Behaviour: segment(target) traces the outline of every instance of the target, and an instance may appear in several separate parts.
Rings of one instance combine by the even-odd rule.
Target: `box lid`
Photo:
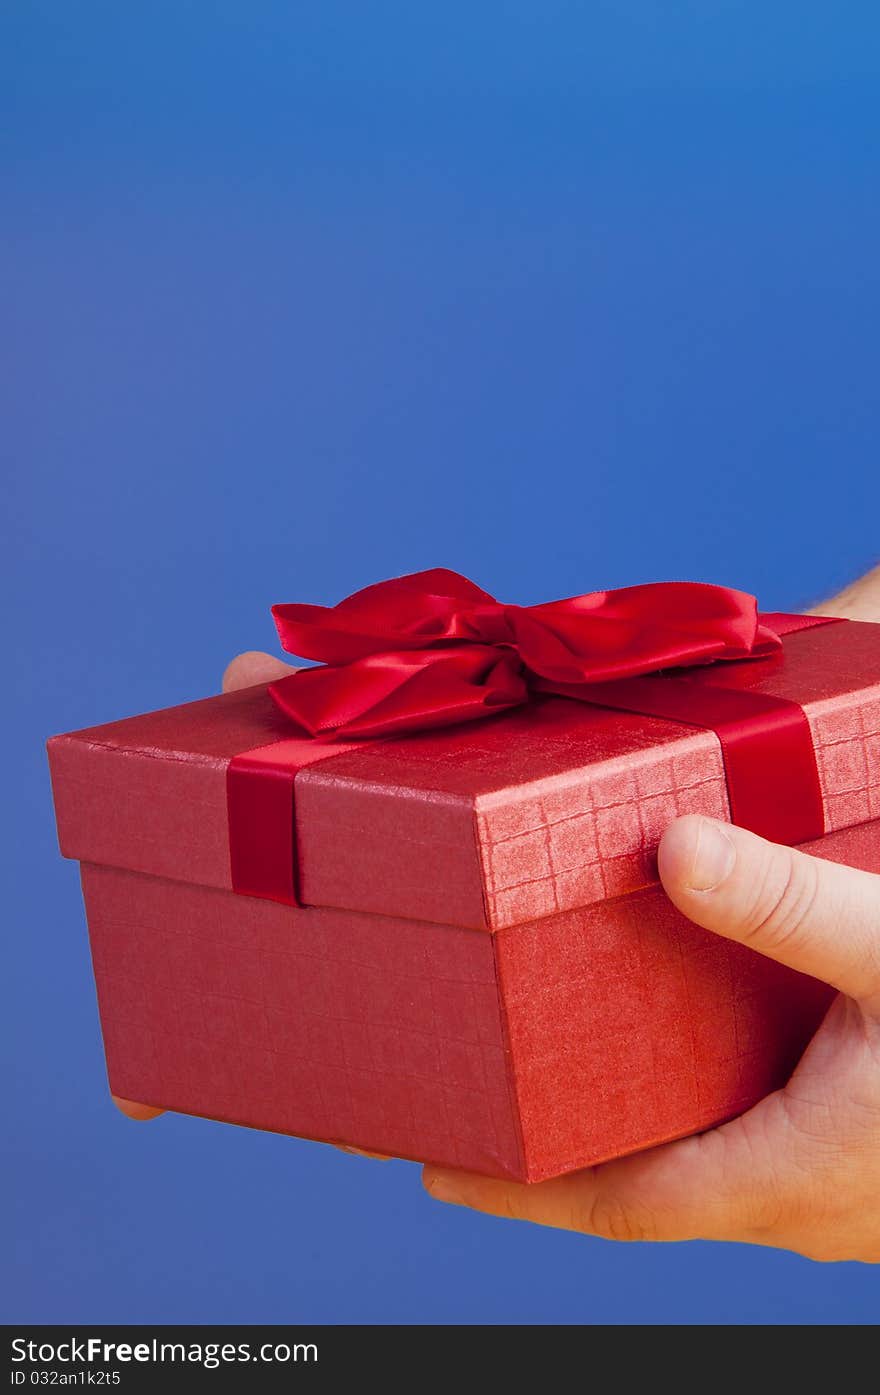
[[[664,827],[676,815],[697,812],[725,819],[729,810],[720,744],[713,732],[558,698],[545,698],[504,715],[414,736],[371,741],[302,769],[295,780],[300,895],[306,903],[493,931],[640,889],[656,881],[655,850]],[[292,734],[262,686],[54,737],[49,748],[61,850],[67,857],[225,889],[232,888],[227,825],[226,771],[233,756]],[[725,682],[799,702],[806,712],[817,753],[826,832],[880,818],[880,626],[848,621],[788,635],[783,656],[725,665]]]

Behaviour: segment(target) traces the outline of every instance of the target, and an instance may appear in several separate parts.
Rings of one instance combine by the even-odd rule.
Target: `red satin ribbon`
[[[730,588],[693,583],[662,583],[594,593],[530,607],[504,605],[458,574],[440,568],[373,585],[334,606],[279,605],[272,608],[283,649],[322,664],[270,684],[271,697],[290,718],[313,735],[376,737],[478,719],[527,701],[532,688],[551,691],[619,679],[668,669],[768,655],[781,647],[779,635],[759,620],[755,597]]]
[[[272,608],[284,649],[326,664],[291,675],[268,686],[275,703],[310,737],[296,737],[237,755],[229,765],[227,783],[232,881],[235,891],[298,905],[293,782],[303,766],[358,747],[363,739],[475,720],[528,701],[533,693],[549,693],[714,730],[721,744],[733,821],[780,842],[798,843],[824,833],[822,798],[809,724],[800,705],[741,687],[725,661],[765,658],[781,651],[783,634],[829,621],[825,617],[758,615],[755,598],[731,589],[692,583],[666,583],[601,592],[534,607],[504,606],[458,574],[440,569],[371,586],[332,608],[296,605]]]
[[[294,782],[299,771],[312,763],[356,748],[352,743],[328,742],[305,737],[275,742],[234,756],[227,770],[227,805],[232,885],[235,892],[300,906],[294,808]]]

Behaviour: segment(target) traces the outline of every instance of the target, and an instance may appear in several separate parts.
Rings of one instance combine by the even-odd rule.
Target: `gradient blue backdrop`
[[[315,1145],[175,1116],[137,1127],[109,1106],[76,869],[58,860],[42,743],[47,734],[193,698],[216,688],[225,659],[243,647],[272,647],[269,602],[296,598],[328,602],[376,578],[443,562],[516,601],[665,577],[709,578],[757,591],[769,609],[817,600],[877,559],[878,468],[880,21],[875,5],[717,0],[496,3],[228,3],[5,0],[0,17],[4,646],[5,958],[4,1199],[9,1207],[2,1314],[6,1319],[592,1322],[874,1321],[880,1314],[880,1273],[732,1246],[622,1247],[478,1217],[429,1202],[412,1165],[363,1162]]]

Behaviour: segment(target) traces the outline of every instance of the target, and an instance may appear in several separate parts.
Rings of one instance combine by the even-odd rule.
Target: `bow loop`
[[[436,727],[487,716],[494,711],[523,704],[529,696],[521,662],[514,650],[479,644],[463,644],[434,649],[392,652],[369,656],[339,668],[318,667],[291,674],[268,685],[275,704],[313,736],[338,733],[357,738],[393,734]]]
[[[297,655],[332,665],[344,665],[373,654],[396,650],[428,648],[445,642],[481,641],[480,615],[504,611],[493,598],[465,578],[445,569],[435,569],[368,586],[333,607],[297,604],[275,605],[272,611],[283,649]]]
[[[311,734],[373,737],[473,720],[527,701],[531,691],[566,691],[581,685],[588,701],[589,685],[666,669],[765,656],[781,646],[779,635],[759,620],[756,598],[735,589],[696,583],[659,583],[592,593],[534,606],[503,605],[464,577],[443,568],[370,585],[332,607],[291,604],[272,607],[284,650],[326,665],[300,671],[269,686],[277,706]]]

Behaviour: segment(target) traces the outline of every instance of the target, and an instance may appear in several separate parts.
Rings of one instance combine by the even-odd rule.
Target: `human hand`
[[[819,1260],[855,1259],[880,1263],[880,925],[880,877],[830,863],[769,843],[737,827],[688,815],[669,826],[661,841],[658,857],[661,882],[674,904],[697,924],[834,985],[841,991],[788,1084],[739,1118],[709,1132],[542,1184],[522,1185],[429,1166],[424,1169],[424,1185],[434,1197],[499,1215],[621,1240],[726,1239],[787,1248]],[[817,612],[880,621],[880,567]]]
[[[767,842],[737,827],[692,814],[675,821],[664,834],[659,851],[660,879],[673,902],[697,924],[834,985],[841,991],[788,1084],[742,1116],[712,1131],[544,1183],[527,1186],[429,1166],[424,1169],[424,1183],[432,1196],[486,1212],[621,1240],[726,1239],[788,1248],[817,1259],[880,1259],[880,876],[829,863]]]

